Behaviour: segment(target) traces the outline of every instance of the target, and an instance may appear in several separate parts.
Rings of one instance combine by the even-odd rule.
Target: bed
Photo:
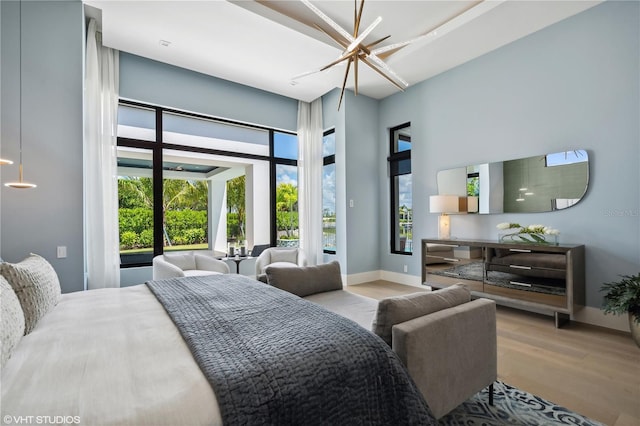
[[[6,423],[15,423],[27,415],[39,422],[96,425],[337,424],[433,424],[434,420],[424,400],[396,356],[382,340],[350,321],[303,299],[245,277],[234,275],[213,275],[156,281],[128,288],[94,290],[62,295],[56,304],[14,348],[2,371],[2,416]]]

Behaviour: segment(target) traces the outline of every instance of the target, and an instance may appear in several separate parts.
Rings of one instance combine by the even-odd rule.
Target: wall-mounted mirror
[[[546,212],[568,208],[579,202],[586,193],[589,179],[589,162],[586,150],[572,150],[519,159],[472,165],[458,168],[439,171],[437,175],[438,194],[466,196],[471,200],[469,212],[484,214],[494,213],[535,212]]]

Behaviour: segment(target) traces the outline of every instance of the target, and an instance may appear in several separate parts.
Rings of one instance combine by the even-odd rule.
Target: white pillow
[[[19,263],[13,264],[6,262],[0,264],[0,272],[9,283],[20,301],[25,321],[25,335],[31,332],[44,315],[56,306],[61,296],[61,289],[57,275],[53,267],[43,258],[35,254],[31,255]]]
[[[6,362],[10,357],[14,348],[18,344],[25,332],[25,318],[19,301],[14,291],[6,279],[0,275],[0,303],[1,307],[0,316],[1,324],[0,333],[1,349],[0,368],[3,368]]]
[[[271,263],[280,262],[289,262],[297,264],[297,249],[275,249],[270,252]]]

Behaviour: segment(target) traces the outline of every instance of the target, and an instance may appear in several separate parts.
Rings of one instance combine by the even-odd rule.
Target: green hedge
[[[185,210],[166,212],[165,217],[166,230],[172,245],[195,244],[206,243],[208,239],[207,212],[190,210]],[[120,244],[120,250],[153,247],[153,210],[142,208],[119,209],[119,222]]]
[[[194,244],[206,243],[208,239],[208,220],[206,211],[188,210],[168,211],[165,215],[166,231],[173,245]],[[120,208],[119,213],[119,223],[120,249],[125,250],[139,248],[153,247],[153,211],[145,208],[136,208],[130,209]],[[295,234],[298,229],[298,212],[289,212],[277,211],[277,226],[278,232],[293,228]],[[227,213],[227,234],[229,239],[242,238],[237,213]],[[293,224],[289,223],[293,219]]]

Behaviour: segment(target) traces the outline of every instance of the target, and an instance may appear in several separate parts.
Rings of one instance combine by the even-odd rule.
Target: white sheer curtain
[[[95,19],[91,19],[88,26],[86,49],[85,92],[84,96],[85,110],[84,149],[85,243],[85,253],[87,277],[87,288],[120,287],[117,181],[117,126],[119,55],[118,51],[102,46],[101,34],[97,32]]]
[[[299,151],[298,166],[299,172],[298,181],[299,201],[298,205],[299,213],[299,222],[300,244],[307,257],[308,263],[312,265],[323,263],[322,222],[322,171],[323,163],[322,140],[323,136],[322,119],[322,101],[320,97],[310,104],[299,100],[298,111],[298,135]]]

